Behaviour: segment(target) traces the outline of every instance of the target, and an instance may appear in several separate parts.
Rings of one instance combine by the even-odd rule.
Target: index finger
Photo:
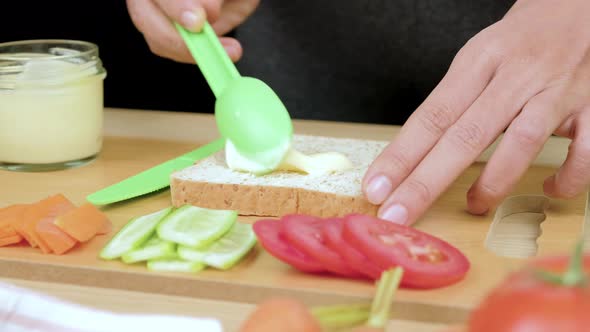
[[[477,98],[483,91],[492,78],[500,60],[490,53],[480,53],[478,48],[468,43],[456,56],[447,73],[438,85],[408,120],[396,137],[382,152],[370,166],[363,179],[363,190],[368,200],[374,204],[381,204],[402,181],[409,175],[446,131]]]
[[[426,210],[455,180],[466,169],[473,163],[485,148],[489,146],[502,131],[513,119],[531,97],[537,95],[544,87],[550,74],[542,70],[544,64],[531,65],[514,62],[502,67],[482,94],[450,129],[443,136],[436,145],[422,161],[393,193],[381,207],[379,211],[379,216],[384,219],[404,224],[414,223]]]

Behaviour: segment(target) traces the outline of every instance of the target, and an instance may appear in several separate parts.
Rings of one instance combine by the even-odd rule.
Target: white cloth
[[[63,301],[4,283],[0,283],[0,332],[121,332],[152,332],[179,331],[222,332],[222,326],[218,320],[211,318],[197,318],[167,315],[119,314],[90,308]]]

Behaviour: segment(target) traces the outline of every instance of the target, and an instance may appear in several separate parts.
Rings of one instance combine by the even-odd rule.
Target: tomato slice
[[[470,268],[470,264],[466,257],[455,247],[440,239],[411,227],[401,225],[364,215],[352,215],[344,217],[343,239],[373,261],[376,265],[385,270],[395,266],[400,266],[405,269],[402,281],[402,286],[420,288],[432,288],[446,286],[461,280]]]
[[[285,237],[290,244],[297,249],[313,258],[322,264],[326,270],[338,275],[348,277],[361,277],[362,275],[347,265],[343,258],[339,254],[328,247],[325,243],[322,232],[323,225],[325,220],[321,218],[318,218],[306,215],[289,215],[282,217],[283,227]]]
[[[343,226],[344,222],[342,218],[332,218],[324,220],[323,230],[322,231],[325,242],[328,247],[339,254],[343,258],[347,265],[369,278],[377,280],[379,279],[383,270],[376,265],[360,252],[345,241],[342,236]]]
[[[282,233],[282,221],[268,219],[265,219],[254,222],[253,229],[262,247],[274,257],[292,266],[300,271],[313,273],[326,272],[322,265],[312,258],[304,254],[296,249],[286,241]]]

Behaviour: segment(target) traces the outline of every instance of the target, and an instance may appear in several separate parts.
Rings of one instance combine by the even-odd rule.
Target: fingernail
[[[399,204],[395,204],[386,209],[381,215],[380,218],[389,221],[394,222],[392,223],[402,224],[402,225],[406,223],[408,219],[408,213],[407,209],[403,206]]]
[[[550,196],[554,195],[555,183],[556,176],[554,175],[553,175],[549,177],[544,181],[543,186],[544,193]]]
[[[366,190],[366,196],[367,200],[373,204],[377,205],[382,204],[392,191],[393,187],[391,182],[387,176],[380,175],[373,178],[369,183]]]
[[[181,19],[180,23],[188,30],[194,32],[199,32],[202,28],[205,22],[206,16],[205,12],[203,8],[198,8],[192,11],[186,11],[181,14]]]
[[[478,201],[468,201],[468,209],[471,214],[476,215],[484,215],[488,213],[489,212],[489,208],[483,203]]]
[[[485,203],[480,200],[478,200],[475,194],[475,190],[473,187],[468,191],[467,196],[467,204],[469,213],[476,215],[484,215],[488,213],[489,209],[489,208]]]

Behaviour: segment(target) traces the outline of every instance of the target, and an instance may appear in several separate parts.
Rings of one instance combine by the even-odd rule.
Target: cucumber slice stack
[[[123,254],[121,258],[124,263],[130,264],[155,259],[172,258],[176,258],[176,244],[172,242],[163,240],[158,237],[157,234],[155,234],[139,248],[135,249]]]
[[[205,264],[198,262],[194,262],[186,261],[178,259],[155,259],[147,262],[147,269],[154,271],[161,271],[168,272],[166,271],[175,272],[199,272],[205,268]]]
[[[237,215],[237,211],[207,209],[189,205],[184,205],[171,213],[158,225],[157,230],[158,236],[162,239],[198,249],[203,248],[212,243],[224,235],[232,226],[235,222]]]
[[[168,208],[131,219],[106,245],[101,251],[99,255],[102,259],[110,260],[119,258],[124,254],[141,246],[151,237],[159,223],[171,212],[172,208]]]
[[[131,219],[107,244],[100,252],[99,257],[106,260],[118,259],[127,264],[141,263],[146,265],[148,269],[153,271],[180,272],[196,273],[202,270],[208,266],[216,269],[225,270],[232,268],[251,251],[257,241],[251,225],[237,222],[237,211],[208,209],[191,205],[184,205],[177,208],[171,207]]]
[[[202,249],[198,249],[182,246],[178,247],[178,254],[180,258],[188,261],[201,262],[207,265],[223,270],[227,270],[244,257],[253,247],[256,243],[257,239],[250,224],[234,223],[230,230],[221,238],[206,248]]]

